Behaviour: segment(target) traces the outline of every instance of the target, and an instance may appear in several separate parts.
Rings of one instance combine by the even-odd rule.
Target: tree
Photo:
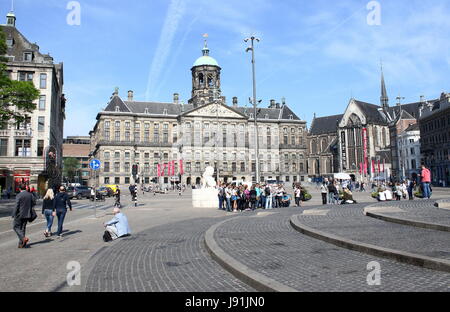
[[[32,113],[36,108],[36,104],[32,102],[38,99],[40,94],[31,81],[16,81],[9,78],[7,71],[7,60],[4,56],[7,52],[6,36],[0,27],[0,123],[3,124],[11,120],[15,120],[15,122],[20,123],[24,122],[27,118],[29,113]]]
[[[78,169],[80,169],[80,162],[78,159],[74,158],[64,158],[63,165],[63,175],[69,179],[69,181],[73,181],[75,176]]]

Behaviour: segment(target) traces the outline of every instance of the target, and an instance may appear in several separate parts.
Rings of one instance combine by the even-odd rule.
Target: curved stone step
[[[289,291],[318,292],[330,291],[359,292],[366,291],[370,292],[383,291],[393,292],[412,291],[449,291],[450,274],[406,264],[392,260],[342,248],[298,233],[290,224],[290,217],[304,211],[298,208],[275,210],[277,213],[263,214],[250,213],[216,224],[208,230],[206,244],[216,250],[213,256],[224,268],[246,283],[258,290],[273,291],[279,291],[285,287],[289,287]],[[382,281],[380,286],[369,286],[367,279],[369,273],[368,264],[374,261],[378,262],[382,270]],[[317,218],[326,218],[325,214],[314,213]]]

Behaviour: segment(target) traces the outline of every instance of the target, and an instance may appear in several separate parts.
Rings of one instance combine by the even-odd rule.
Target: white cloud
[[[185,14],[186,10],[187,1],[181,0],[171,0],[159,41],[151,66],[147,85],[146,96],[146,100],[155,99],[157,96],[156,91],[158,87],[158,83],[163,69],[172,50],[174,39],[179,27],[180,22]]]

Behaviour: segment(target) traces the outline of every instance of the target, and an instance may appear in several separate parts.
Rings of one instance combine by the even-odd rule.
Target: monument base
[[[214,188],[207,188],[205,189],[194,189],[192,193],[192,202],[193,208],[214,208],[218,209],[219,205],[218,192],[218,190]]]

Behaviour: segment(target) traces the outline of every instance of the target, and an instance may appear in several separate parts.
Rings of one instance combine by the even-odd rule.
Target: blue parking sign
[[[101,165],[101,164],[100,160],[96,159],[93,159],[90,163],[90,165],[89,163],[91,169],[94,170],[99,170]]]

